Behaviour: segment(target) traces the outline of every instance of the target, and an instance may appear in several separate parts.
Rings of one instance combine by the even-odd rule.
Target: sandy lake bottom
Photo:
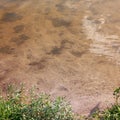
[[[20,83],[24,83],[27,90],[34,86],[36,87],[38,93],[45,92],[50,94],[54,97],[59,96],[65,96],[67,100],[71,102],[74,111],[80,114],[91,114],[94,110],[98,109],[102,109],[115,102],[112,95],[113,91],[116,87],[120,86],[120,13],[120,0],[49,0],[0,0],[0,85],[4,92],[7,85],[13,83],[19,86]]]

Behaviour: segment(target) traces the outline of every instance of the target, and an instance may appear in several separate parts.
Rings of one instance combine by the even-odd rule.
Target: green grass
[[[116,103],[110,107],[103,111],[97,111],[97,112],[93,114],[93,116],[89,118],[83,117],[78,116],[73,113],[72,109],[70,104],[63,99],[65,98],[59,97],[55,99],[53,100],[52,101],[50,95],[46,94],[42,94],[38,95],[32,93],[31,91],[29,95],[27,94],[26,96],[25,92],[24,87],[20,87],[20,89],[16,89],[15,87],[11,86],[9,86],[7,91],[6,96],[0,96],[0,120],[120,120],[120,106],[119,102],[120,94],[120,88],[117,88],[114,92],[113,94],[115,98]]]
[[[70,104],[63,99],[64,98],[59,97],[54,100],[51,100],[49,95],[45,94],[36,95],[30,94],[29,100],[27,95],[26,97],[23,89],[17,90],[14,92],[13,92],[14,90],[13,89],[11,93],[11,86],[8,93],[6,97],[0,97],[0,120],[73,120],[75,119]]]
[[[110,107],[109,107],[105,110],[104,111],[100,111],[96,112],[93,116],[95,119],[96,120],[120,120],[120,105],[119,101],[120,95],[120,87],[116,89],[115,90],[113,93],[115,100],[115,104],[114,104]]]

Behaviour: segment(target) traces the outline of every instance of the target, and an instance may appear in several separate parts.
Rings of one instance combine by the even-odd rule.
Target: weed
[[[13,86],[9,86],[7,91],[7,96],[5,97],[0,96],[0,120],[73,120],[75,119],[70,104],[63,99],[64,98],[59,97],[54,100],[51,100],[49,95],[46,94],[34,95],[31,94],[30,100],[26,99],[29,97],[24,95],[24,89],[22,86],[20,89],[16,89],[16,91]]]

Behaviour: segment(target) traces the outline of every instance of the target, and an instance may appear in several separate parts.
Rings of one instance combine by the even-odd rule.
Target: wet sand
[[[80,114],[90,114],[94,108],[102,109],[114,102],[112,93],[114,89],[120,85],[120,68],[119,63],[120,59],[119,50],[120,43],[119,36],[120,38],[119,27],[120,24],[119,19],[120,16],[118,11],[120,4],[119,0],[112,1],[112,0],[65,0],[43,0],[45,1],[39,0],[0,0],[0,86],[5,90],[6,86],[11,83],[15,83],[18,87],[21,82],[25,84],[27,90],[34,86],[37,88],[37,93],[46,92],[50,94],[54,97],[59,96],[65,96],[71,103],[74,111]]]

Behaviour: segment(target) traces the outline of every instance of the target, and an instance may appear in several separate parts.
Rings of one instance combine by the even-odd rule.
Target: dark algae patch
[[[71,41],[66,40],[62,40],[61,43],[61,48],[66,48],[65,45],[67,44],[71,45],[75,44]]]
[[[14,22],[18,20],[21,20],[22,18],[22,16],[16,13],[12,12],[8,12],[4,14],[3,15],[1,21],[4,22]]]
[[[50,54],[57,55],[61,54],[62,48],[60,46],[60,48],[55,46],[50,52]]]
[[[71,25],[71,21],[65,19],[59,18],[54,18],[53,20],[52,18],[52,23],[54,27],[62,27],[60,26],[69,27]]]
[[[29,66],[39,69],[44,69],[45,67],[46,61],[47,60],[43,59],[39,61],[34,61],[28,64],[31,65]]]
[[[9,46],[5,46],[0,48],[0,53],[7,54],[11,54],[13,52],[14,48],[12,48]]]
[[[21,35],[20,35],[17,37],[11,39],[11,41],[17,44],[18,45],[19,45],[23,44],[26,40],[30,39],[27,35],[23,34]]]
[[[61,3],[57,4],[56,3],[56,7],[59,12],[63,12],[65,8],[65,6]]]
[[[25,26],[23,25],[18,25],[13,28],[15,33],[19,33],[23,31]]]
[[[59,55],[61,54],[64,49],[66,49],[66,44],[73,44],[73,43],[67,40],[62,40],[61,43],[60,47],[55,46],[55,48],[54,46],[48,54]]]
[[[86,51],[80,51],[82,52],[78,51],[73,51],[70,53],[76,57],[81,57],[82,55],[86,53]]]

